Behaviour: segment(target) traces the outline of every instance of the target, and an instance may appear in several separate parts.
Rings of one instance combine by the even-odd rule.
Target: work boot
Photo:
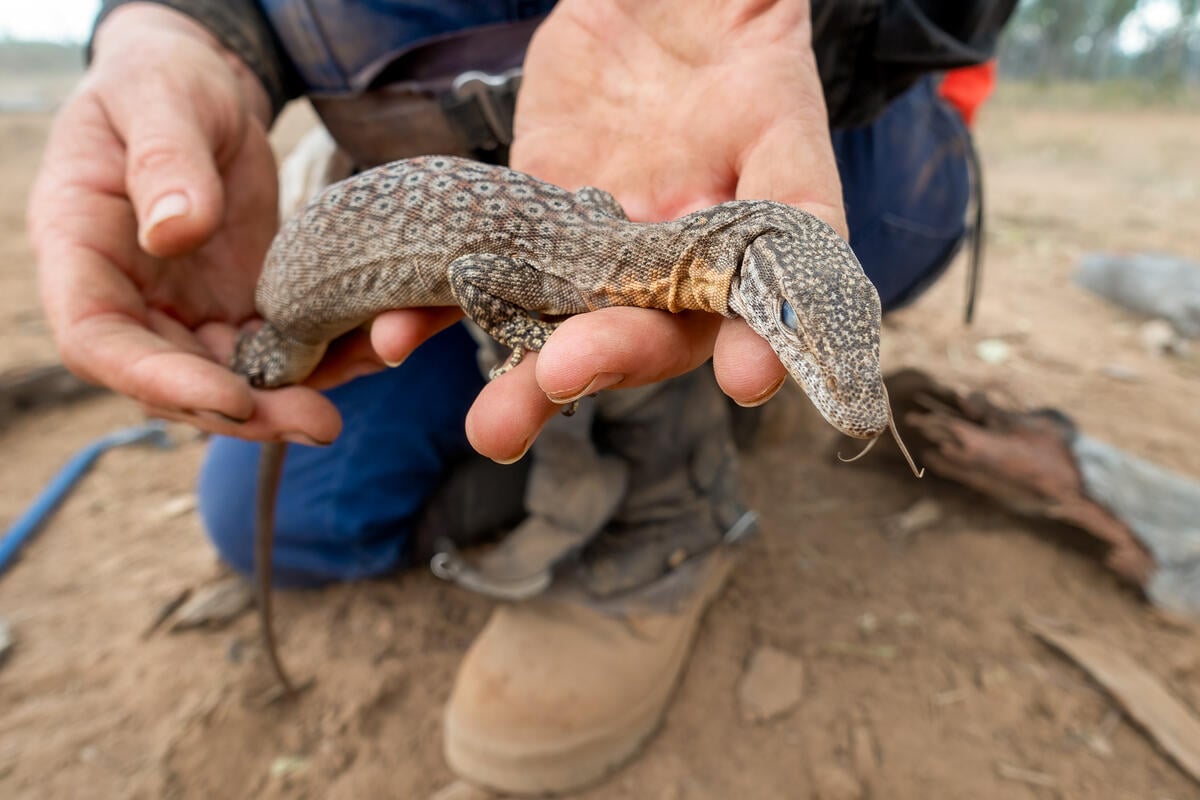
[[[597,399],[590,428],[598,459],[620,459],[628,476],[622,494],[599,531],[581,546],[577,543],[553,565],[553,584],[539,596],[498,607],[464,658],[445,714],[444,749],[450,768],[470,782],[510,794],[564,793],[594,782],[632,757],[658,727],[686,662],[703,612],[725,583],[737,556],[731,543],[753,529],[753,517],[737,503],[735,460],[726,405],[707,369],[645,389],[606,393]],[[522,525],[573,525],[568,509],[555,505],[554,481],[531,481],[527,495],[530,509],[541,509]],[[579,474],[561,476],[567,487],[579,481]],[[595,522],[595,505],[579,521]],[[547,521],[546,509],[553,508],[558,521]]]

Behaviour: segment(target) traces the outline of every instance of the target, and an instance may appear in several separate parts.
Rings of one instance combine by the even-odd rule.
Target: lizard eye
[[[783,327],[792,332],[798,332],[799,323],[798,318],[793,308],[788,301],[784,300],[781,308],[779,320]]]

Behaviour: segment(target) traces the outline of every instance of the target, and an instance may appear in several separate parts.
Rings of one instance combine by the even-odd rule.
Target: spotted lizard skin
[[[608,306],[633,306],[671,311],[697,310],[742,317],[766,339],[824,417],[846,435],[871,439],[885,430],[890,416],[879,363],[880,301],[847,243],[824,221],[788,205],[762,200],[731,201],[669,222],[633,224],[610,194],[588,186],[573,193],[516,171],[452,157],[432,156],[389,163],[328,187],[284,226],[271,247],[257,290],[257,308],[267,324],[239,344],[232,367],[257,386],[270,387],[299,382],[315,368],[330,341],[392,308],[455,305],[515,354],[510,366],[526,351],[539,350],[563,317]]]

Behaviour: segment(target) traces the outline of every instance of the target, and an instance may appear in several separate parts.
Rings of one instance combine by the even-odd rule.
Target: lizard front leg
[[[577,289],[563,278],[544,272],[528,262],[503,255],[482,253],[461,256],[449,265],[448,278],[452,293],[465,314],[495,339],[512,350],[512,355],[501,365],[493,369],[489,377],[493,379],[516,367],[527,351],[540,351],[563,317],[589,310]]]

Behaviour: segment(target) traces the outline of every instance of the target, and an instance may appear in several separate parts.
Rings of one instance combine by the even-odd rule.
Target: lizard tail
[[[279,442],[269,442],[262,445],[260,457],[256,504],[255,533],[255,579],[258,611],[262,641],[273,672],[286,695],[295,694],[297,690],[284,669],[278,654],[272,618],[272,558],[276,505],[283,464],[288,444]]]

